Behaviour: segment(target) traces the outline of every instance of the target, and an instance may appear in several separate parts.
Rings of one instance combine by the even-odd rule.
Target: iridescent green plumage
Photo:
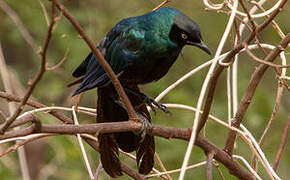
[[[144,99],[145,95],[140,92],[138,85],[147,83],[158,80],[164,76],[175,61],[180,53],[184,45],[191,45],[196,46],[209,53],[209,49],[205,45],[202,40],[200,30],[197,24],[178,10],[166,7],[163,7],[155,11],[150,12],[141,16],[133,17],[122,20],[114,26],[102,41],[98,44],[98,48],[119,78],[140,119],[145,119],[150,122],[150,116],[144,103]],[[77,69],[73,73],[73,77],[81,77],[82,82],[74,94],[75,95],[93,88],[98,87],[97,123],[104,122],[127,121],[128,117],[126,109],[122,104],[109,78],[103,68],[99,65],[98,61],[91,52]],[[154,163],[153,158],[155,150],[154,140],[152,136],[147,134],[143,140],[140,135],[132,132],[123,132],[125,133],[103,134],[99,135],[101,159],[103,166],[107,173],[114,177],[121,175],[121,171],[120,162],[118,158],[118,147],[127,152],[136,150],[137,160],[140,173],[147,174],[151,171]],[[146,103],[158,105],[163,109],[161,105],[149,98]]]

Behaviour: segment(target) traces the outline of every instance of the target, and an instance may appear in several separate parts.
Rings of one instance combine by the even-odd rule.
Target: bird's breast
[[[120,78],[121,80],[126,82],[127,83],[140,84],[144,84],[159,80],[161,78],[166,74],[177,58],[179,54],[179,50],[169,53],[165,56],[155,57],[157,56],[148,56],[143,58],[145,59],[139,59],[135,61],[130,62],[124,70],[124,71]]]

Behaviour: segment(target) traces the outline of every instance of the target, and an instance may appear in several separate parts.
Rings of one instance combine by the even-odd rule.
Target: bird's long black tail
[[[101,134],[100,133],[98,137],[100,145],[101,162],[106,172],[113,177],[116,177],[122,175],[122,173],[119,159],[118,158],[119,154],[118,149],[119,148],[126,152],[131,152],[136,150],[136,158],[140,173],[144,174],[148,174],[152,170],[154,163],[155,144],[153,136],[146,134],[143,140],[140,135],[133,132],[118,132],[120,133]],[[114,122],[127,121],[129,117],[125,108],[122,104],[113,86],[109,85],[102,88],[98,88],[97,123],[106,122]],[[150,122],[151,118],[149,113],[141,97],[137,96],[133,93],[127,93],[128,96],[134,108],[138,115],[143,117]],[[136,92],[140,92],[139,88],[135,84],[134,86],[127,87]]]

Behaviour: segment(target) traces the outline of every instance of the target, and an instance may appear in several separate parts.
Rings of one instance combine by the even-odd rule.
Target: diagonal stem
[[[287,138],[290,126],[290,113],[288,116],[288,121],[283,132],[282,139],[281,137],[281,142],[276,156],[275,160],[273,164],[273,168],[276,172],[277,170],[277,169],[281,156],[287,141]]]
[[[240,103],[238,110],[232,123],[233,127],[239,128],[239,127],[246,112],[249,106],[254,95],[256,89],[265,72],[269,66],[264,64],[260,64],[256,69],[252,76],[249,84],[245,94],[244,95]],[[274,61],[277,56],[281,53],[288,44],[290,41],[290,32],[279,44],[276,48],[269,53],[264,60],[270,62]],[[224,150],[230,154],[232,154],[234,144],[236,137],[236,132],[230,131],[228,137]]]
[[[104,58],[101,53],[96,47],[94,44],[88,37],[80,25],[75,19],[65,8],[58,0],[49,0],[55,3],[57,7],[70,22],[78,32],[79,34],[84,40],[88,45],[98,60],[98,62],[104,69],[110,78],[116,90],[122,101],[125,105],[128,111],[128,115],[130,119],[135,120],[139,119],[138,118],[132,106],[130,101],[125,92],[121,84],[116,75],[109,64],[108,63]]]
[[[52,5],[52,10],[51,21],[46,37],[44,42],[43,47],[40,53],[41,55],[41,66],[39,71],[32,82],[31,82],[28,90],[24,97],[21,101],[20,105],[18,107],[11,116],[0,128],[0,134],[3,134],[7,129],[20,114],[24,108],[25,105],[32,93],[36,86],[43,76],[46,70],[46,54],[48,47],[50,41],[53,33],[53,28],[56,21],[54,14],[54,5]]]

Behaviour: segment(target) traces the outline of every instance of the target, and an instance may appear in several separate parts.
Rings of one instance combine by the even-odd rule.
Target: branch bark
[[[89,134],[104,133],[108,133],[130,131],[139,131],[143,124],[135,122],[128,121],[126,122],[103,123],[93,124],[71,125],[42,125],[38,133],[51,133],[67,135],[74,134],[72,135],[85,133]],[[205,153],[214,152],[214,159],[215,159],[225,165],[229,170],[229,172],[240,179],[255,179],[243,166],[241,166],[238,162],[234,160],[225,152],[213,144],[203,137],[198,136],[195,143],[196,145],[205,151]],[[151,135],[158,136],[169,139],[172,138],[180,139],[188,141],[190,138],[191,133],[191,129],[187,128],[177,128],[161,126],[153,125]],[[0,140],[9,138],[22,136],[35,133],[33,125],[29,127],[24,129],[11,131],[7,132],[3,135],[0,136]],[[86,140],[91,146],[94,141],[90,140]]]

